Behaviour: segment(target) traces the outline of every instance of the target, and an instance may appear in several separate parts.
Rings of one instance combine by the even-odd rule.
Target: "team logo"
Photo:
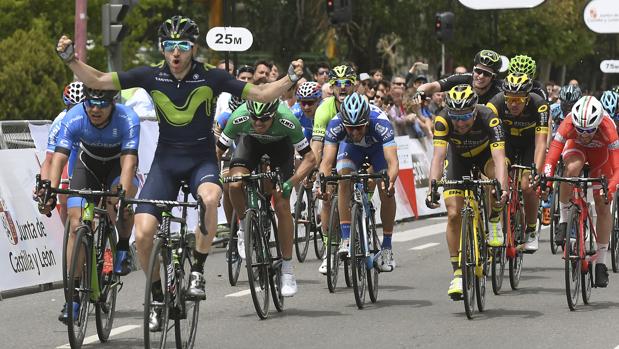
[[[16,245],[18,242],[18,238],[17,231],[7,206],[5,205],[4,200],[0,199],[0,229],[3,229],[9,241],[12,245]]]
[[[490,128],[491,127],[495,127],[499,125],[500,124],[500,120],[497,118],[492,118],[489,123]]]
[[[279,122],[284,126],[290,129],[295,129],[295,126],[293,122],[289,120],[285,119],[281,118],[283,119],[279,119]]]
[[[541,105],[538,109],[538,112],[541,113],[546,112],[548,110],[548,106],[545,104]]]
[[[198,75],[197,73],[193,75],[193,79],[196,80],[199,78],[199,73]]]
[[[233,125],[237,125],[247,121],[249,118],[249,116],[245,115],[246,116],[241,116],[233,120]]]

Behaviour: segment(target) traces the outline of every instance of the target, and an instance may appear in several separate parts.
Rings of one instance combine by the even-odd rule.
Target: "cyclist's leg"
[[[446,238],[453,274],[448,293],[454,299],[460,299],[462,292],[462,272],[460,268],[458,254],[460,246],[461,218],[461,211],[463,204],[463,191],[458,188],[445,188],[443,194],[448,217],[446,231]],[[471,162],[466,160],[455,154],[454,154],[449,147],[447,153],[446,180],[459,180],[470,171]]]
[[[606,257],[608,249],[612,224],[612,219],[610,207],[611,202],[606,203],[600,185],[596,183],[593,188],[596,214],[596,233],[597,257],[595,271],[595,282],[598,287],[606,287],[608,284],[608,273],[606,265]],[[590,173],[591,177],[599,177],[603,175],[607,178],[612,178],[613,172],[612,166],[609,160],[609,155],[606,149],[587,150],[587,156],[588,162],[591,167]]]
[[[504,237],[502,217],[502,208],[495,207],[496,196],[492,194],[492,191],[488,191],[490,211],[489,217],[490,229],[488,240],[489,245],[495,247],[501,247],[504,243]],[[487,158],[480,158],[481,161],[477,162],[477,166],[482,169],[484,174],[491,179],[496,179],[495,170],[496,166],[490,154]],[[503,166],[507,166],[507,164],[503,164]],[[510,161],[507,158],[506,161]]]
[[[348,180],[338,181],[338,208],[340,221],[342,244],[341,252],[348,251],[348,242],[350,238],[351,210],[350,205],[352,189],[351,182]],[[354,146],[343,141],[339,145],[338,150],[336,168],[338,174],[341,175],[350,174],[358,169],[365,155]]]
[[[204,222],[206,231],[196,235],[196,252],[206,254],[209,252],[212,241],[215,236],[217,229],[217,208],[221,199],[222,191],[221,183],[219,177],[219,169],[215,155],[211,153],[211,156],[207,156],[201,162],[197,168],[193,170],[189,183],[193,196],[197,199],[198,195],[205,206],[205,213]],[[197,269],[201,269],[199,264],[204,261],[197,260]],[[205,237],[202,233],[206,233]]]
[[[250,136],[241,136],[238,140],[236,148],[232,156],[230,163],[229,176],[237,176],[245,174],[248,174],[258,166],[261,156],[264,154],[260,143]],[[245,197],[243,189],[244,185],[242,181],[239,181],[230,183],[230,198],[232,205],[240,220],[244,219],[246,208]],[[238,227],[242,229],[242,223]]]

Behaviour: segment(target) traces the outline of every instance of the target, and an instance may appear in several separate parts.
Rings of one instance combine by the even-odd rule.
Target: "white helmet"
[[[575,104],[572,109],[572,115],[574,126],[584,129],[590,129],[597,128],[603,120],[604,114],[604,110],[600,101],[593,96],[582,96]]]

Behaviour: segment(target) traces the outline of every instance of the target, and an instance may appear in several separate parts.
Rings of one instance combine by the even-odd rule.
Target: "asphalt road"
[[[207,261],[207,300],[201,303],[198,335],[196,348],[369,348],[378,346],[386,348],[463,348],[490,347],[513,348],[572,348],[583,346],[594,348],[619,348],[619,278],[612,274],[607,289],[593,289],[591,305],[580,304],[575,312],[568,309],[564,290],[563,261],[559,255],[551,255],[547,240],[547,231],[543,231],[540,249],[535,255],[526,255],[519,290],[511,290],[506,278],[501,296],[494,296],[489,288],[485,312],[475,314],[474,320],[467,320],[462,302],[451,301],[447,294],[451,271],[444,236],[445,218],[432,218],[427,220],[398,224],[393,242],[398,267],[393,273],[380,273],[379,301],[361,310],[357,309],[351,289],[345,288],[341,278],[336,293],[329,294],[324,277],[316,271],[320,263],[310,252],[307,262],[294,264],[300,291],[295,297],[286,300],[284,313],[277,313],[273,308],[268,320],[259,320],[254,310],[243,269],[237,287],[231,287],[228,282],[223,248],[215,249]],[[10,297],[0,301],[0,348],[68,348],[67,328],[56,319],[62,304],[62,290],[54,290]],[[105,345],[98,342],[93,318],[90,323],[84,348],[142,348],[142,327],[144,274],[137,271],[124,278],[124,288],[119,296],[113,335]]]

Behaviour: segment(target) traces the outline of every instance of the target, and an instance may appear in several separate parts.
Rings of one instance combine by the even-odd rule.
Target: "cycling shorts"
[[[262,143],[252,136],[244,135],[238,139],[234,153],[230,162],[230,168],[237,167],[243,167],[251,171],[255,170],[258,166],[263,155],[269,155],[271,168],[279,167],[284,181],[288,179],[293,175],[294,169],[294,147],[288,139],[284,139],[269,143]]]
[[[589,177],[599,177],[603,175],[608,179],[612,178],[613,172],[612,165],[609,159],[609,152],[606,148],[592,147],[586,147],[580,144],[576,143],[573,139],[569,139],[565,145],[562,155],[564,162],[569,158],[575,156],[580,158],[584,161],[589,164],[590,168],[589,173]],[[594,195],[600,195],[601,186],[598,183],[593,186],[594,190]]]

